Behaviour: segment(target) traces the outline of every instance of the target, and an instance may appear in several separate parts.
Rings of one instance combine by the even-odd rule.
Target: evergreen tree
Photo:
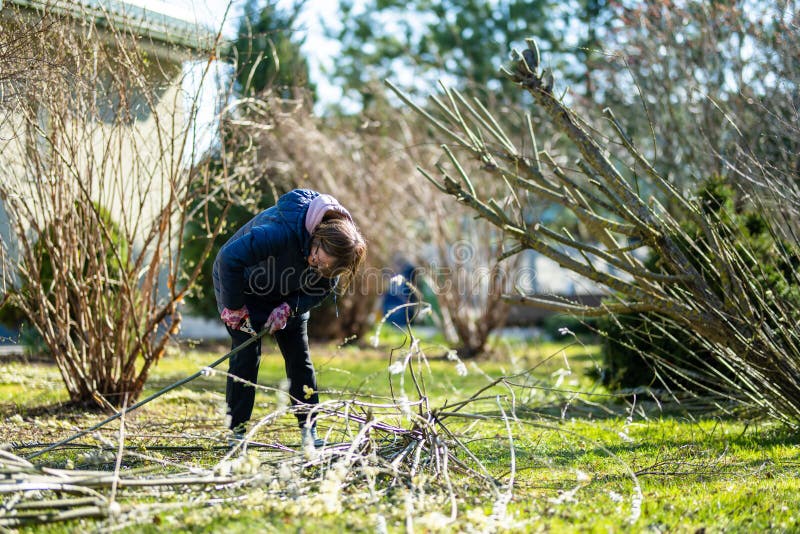
[[[309,89],[312,94],[314,89],[310,83],[308,63],[301,50],[304,40],[302,33],[297,31],[297,20],[302,11],[305,0],[297,0],[287,9],[279,9],[277,0],[267,0],[266,4],[259,9],[259,0],[248,0],[244,7],[244,14],[238,30],[236,42],[231,52],[238,67],[236,77],[240,92],[246,95],[258,93],[267,88],[276,89],[281,97],[293,97],[297,88]]]

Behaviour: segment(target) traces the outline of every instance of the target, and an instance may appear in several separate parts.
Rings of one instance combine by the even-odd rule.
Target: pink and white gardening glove
[[[224,308],[221,314],[221,318],[226,325],[232,329],[237,330],[244,321],[249,318],[249,313],[245,305],[243,307],[237,310],[231,310],[227,308]]]
[[[286,325],[291,313],[291,307],[286,303],[282,303],[271,312],[264,326],[269,328],[269,333],[272,334],[279,330],[282,330]]]

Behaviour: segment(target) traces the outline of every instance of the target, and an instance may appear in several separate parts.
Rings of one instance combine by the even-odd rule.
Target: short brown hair
[[[343,292],[350,284],[363,263],[366,255],[367,249],[366,241],[353,221],[349,218],[337,216],[325,216],[312,235],[312,247],[319,245],[325,253],[335,259],[329,268],[331,276],[339,276],[338,291]]]

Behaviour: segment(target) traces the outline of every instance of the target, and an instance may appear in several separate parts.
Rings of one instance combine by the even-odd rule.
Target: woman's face
[[[335,259],[324,251],[318,243],[312,246],[311,252],[308,258],[308,264],[313,268],[320,272],[324,277],[329,277],[331,273],[331,266],[333,266]]]

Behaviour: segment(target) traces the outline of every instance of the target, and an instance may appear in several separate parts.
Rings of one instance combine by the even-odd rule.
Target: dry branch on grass
[[[80,456],[86,469],[60,468],[36,465],[8,451],[0,451],[0,493],[5,498],[0,513],[0,526],[11,527],[86,518],[101,518],[109,528],[150,522],[155,514],[189,514],[242,503],[265,510],[288,510],[314,516],[359,510],[384,520],[403,520],[410,531],[416,525],[472,524],[480,529],[512,528],[517,520],[507,510],[518,490],[516,452],[531,430],[570,432],[554,426],[516,417],[526,391],[547,386],[531,377],[533,369],[489,379],[486,386],[458,400],[437,407],[431,406],[424,384],[426,358],[417,339],[411,336],[407,347],[393,351],[394,364],[388,368],[395,383],[392,396],[385,398],[342,392],[329,401],[316,405],[313,414],[327,443],[321,450],[280,443],[287,432],[295,436],[293,409],[285,390],[253,385],[277,401],[276,409],[254,422],[243,441],[231,447],[225,445],[225,436],[214,432],[174,434],[157,440],[158,432],[147,431],[152,422],[119,425],[119,430],[93,434],[100,445],[75,445],[58,453],[86,449]],[[476,447],[484,447],[480,422],[495,421],[499,451],[505,449],[508,462],[488,464]],[[635,521],[641,494],[634,473],[622,465],[633,483],[631,519]],[[554,389],[554,397],[578,402],[574,395],[563,395]],[[468,504],[477,498],[482,506],[468,512]],[[480,508],[491,504],[492,512],[487,514]],[[561,350],[537,365],[561,355]]]

